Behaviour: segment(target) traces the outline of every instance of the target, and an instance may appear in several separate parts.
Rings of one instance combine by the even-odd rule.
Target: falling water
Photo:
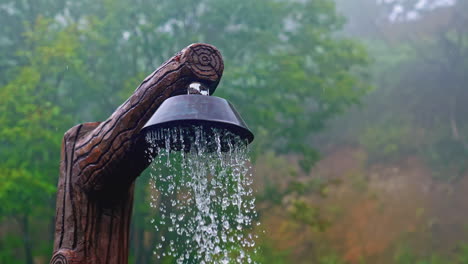
[[[255,237],[248,232],[256,218],[255,201],[252,188],[252,178],[247,146],[241,139],[227,131],[218,129],[213,129],[208,133],[199,127],[194,127],[191,133],[187,133],[188,129],[174,128],[148,133],[146,139],[150,144],[149,152],[157,154],[152,163],[150,184],[152,189],[151,206],[158,213],[151,221],[160,239],[154,250],[154,254],[159,258],[171,257],[179,263],[254,263],[249,254],[255,251]]]

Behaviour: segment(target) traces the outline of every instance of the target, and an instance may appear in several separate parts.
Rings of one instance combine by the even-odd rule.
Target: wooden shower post
[[[188,85],[194,81],[201,82],[213,91],[221,79],[224,66],[220,52],[213,46],[206,44],[192,44],[175,55],[147,77],[128,99],[104,122],[86,123],[75,126],[65,133],[62,146],[60,168],[56,206],[56,216],[54,250],[50,264],[99,264],[128,264],[129,238],[129,231],[133,201],[134,181],[149,164],[145,151],[144,138],[138,133],[165,99],[171,96],[186,93]]]

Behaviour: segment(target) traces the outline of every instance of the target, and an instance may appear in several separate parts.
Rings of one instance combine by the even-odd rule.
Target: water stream
[[[212,129],[209,134],[198,126],[191,135],[181,128],[173,128],[162,131],[148,133],[146,139],[151,145],[148,151],[158,153],[151,164],[151,178],[150,183],[152,190],[151,207],[155,209],[155,216],[151,221],[160,239],[154,250],[154,254],[159,258],[173,258],[178,263],[254,263],[250,256],[255,250],[255,237],[249,232],[257,216],[255,208],[255,201],[252,188],[252,177],[248,153],[247,144],[237,137],[224,130]],[[179,148],[186,151],[174,151]]]

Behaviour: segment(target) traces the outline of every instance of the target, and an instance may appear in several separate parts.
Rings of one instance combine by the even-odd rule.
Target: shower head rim
[[[145,134],[149,131],[164,128],[196,126],[202,126],[208,128],[218,128],[225,129],[237,135],[243,139],[247,139],[247,143],[251,143],[254,139],[254,135],[247,126],[242,118],[233,105],[226,99],[214,96],[208,96],[193,94],[188,95],[179,95],[166,99],[160,107],[155,112],[148,122],[144,126],[140,132]]]

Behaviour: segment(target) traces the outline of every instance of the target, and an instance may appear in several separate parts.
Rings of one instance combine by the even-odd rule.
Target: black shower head
[[[205,95],[201,92],[192,91],[191,94],[174,96],[165,100],[142,129],[142,133],[151,137],[152,143],[161,148],[165,148],[168,137],[179,138],[183,136],[185,139],[182,147],[181,143],[171,142],[171,149],[183,149],[186,151],[190,150],[196,137],[197,130],[201,133],[207,141],[214,141],[216,135],[220,136],[222,152],[229,149],[228,142],[233,142],[233,140],[244,142],[247,144],[253,141],[254,136],[233,106],[233,105],[224,99],[217,97]],[[215,142],[207,144],[214,150]]]

